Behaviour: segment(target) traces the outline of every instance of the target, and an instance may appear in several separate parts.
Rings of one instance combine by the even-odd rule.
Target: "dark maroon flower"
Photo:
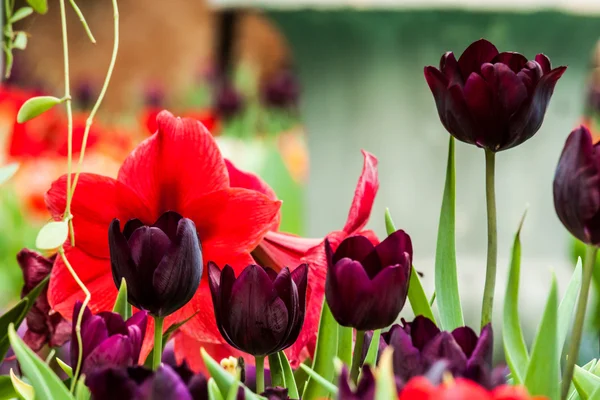
[[[365,365],[362,369],[361,378],[356,388],[350,387],[350,382],[348,369],[344,366],[340,374],[338,388],[339,386],[338,400],[373,400],[375,397],[375,393],[376,385],[374,376],[369,365]]]
[[[286,267],[277,274],[271,269],[253,265],[247,266],[236,280],[233,269],[227,264],[221,272],[215,263],[208,262],[209,281],[217,325],[222,336],[233,347],[255,356],[265,356],[285,349],[295,342],[303,325],[305,312],[308,266],[303,263],[292,272]]]
[[[268,387],[262,394],[261,392],[261,396],[265,397],[268,400],[289,400],[290,398],[288,395],[288,389],[280,387]]]
[[[295,106],[297,102],[299,93],[299,85],[294,75],[289,71],[285,70],[276,74],[269,80],[268,80],[263,89],[263,101],[269,106],[279,108],[291,108]]]
[[[397,230],[375,247],[368,238],[359,235],[351,236],[343,240],[334,254],[328,241],[325,241],[328,266],[325,291],[327,301],[333,315],[339,324],[361,330],[371,330],[384,328],[394,322],[404,305],[408,291],[410,273],[413,253],[411,239],[403,230]]]
[[[119,219],[113,219],[109,231],[109,242],[113,279],[118,289],[123,278],[127,281],[128,301],[137,308],[146,310],[154,316],[163,317],[169,315],[183,306],[193,297],[199,285],[203,267],[200,245],[194,223],[190,219],[184,218],[174,212],[170,211],[165,213],[151,226],[147,226],[137,219],[128,220],[121,233]]]
[[[468,378],[486,386],[491,387],[497,378],[492,373],[491,367],[493,347],[493,335],[491,325],[487,325],[483,328],[479,337],[468,327],[460,327],[451,332],[441,331],[432,321],[425,317],[419,315],[411,323],[395,324],[388,332],[382,333],[380,345],[393,347],[393,363],[395,375],[405,382],[413,377],[423,375],[442,360],[445,368],[455,376]],[[369,345],[372,336],[365,336],[365,346]]]
[[[546,109],[558,80],[565,71],[566,67],[551,68],[550,60],[544,54],[538,54],[534,60],[527,60],[523,55],[513,52],[499,52],[493,44],[482,39],[471,44],[457,60],[452,52],[445,53],[441,58],[439,70],[431,66],[425,67],[424,74],[435,100],[441,122],[450,134],[459,140],[485,148],[495,152],[508,149],[524,142],[533,136],[541,127]]]
[[[63,345],[66,341],[70,339],[71,331],[71,324],[64,319],[60,314],[56,313],[50,314],[51,308],[48,302],[47,295],[47,286],[41,292],[26,317],[27,329],[23,339],[31,349],[37,352],[46,344],[52,347],[58,347]],[[45,278],[50,274],[55,256],[47,259],[38,253],[28,249],[23,249],[17,255],[17,261],[23,272],[24,284],[21,294],[22,299],[25,296]]]
[[[219,116],[226,119],[230,118],[241,112],[244,106],[244,100],[240,92],[234,88],[231,84],[226,83],[219,85],[219,86],[215,94],[214,108]]]
[[[588,244],[600,245],[600,148],[598,144],[594,145],[591,133],[586,127],[581,126],[570,133],[566,142],[556,169],[553,186],[554,202],[556,212],[564,226],[578,239]]]
[[[126,321],[117,313],[111,312],[101,312],[96,315],[92,315],[91,311],[86,307],[83,313],[81,325],[82,350],[82,373],[88,375],[92,372],[108,367],[122,367],[135,365],[138,361],[146,329],[147,319],[147,313],[143,311],[138,312]],[[73,324],[71,342],[71,365],[74,370],[78,361],[79,351],[78,342],[74,322]],[[75,322],[83,304],[78,301],[75,305],[73,313]]]
[[[169,400],[209,400],[206,378],[201,373],[185,378],[168,365],[163,364],[154,372],[142,367],[116,368],[106,368],[95,372],[88,376],[86,382],[94,400],[150,400],[154,399]]]

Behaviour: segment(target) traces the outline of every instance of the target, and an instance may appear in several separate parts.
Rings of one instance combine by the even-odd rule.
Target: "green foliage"
[[[22,105],[18,112],[17,117],[17,123],[23,123],[36,117],[49,110],[55,106],[61,103],[63,100],[53,96],[39,96],[30,98]]]
[[[124,320],[126,320],[130,318],[132,314],[132,306],[128,303],[127,294],[127,284],[124,278],[123,278],[120,285],[118,294],[116,300],[114,304],[113,311],[121,315]],[[166,344],[166,342],[162,345]]]
[[[57,356],[56,361],[59,366],[65,373],[69,378],[72,378],[73,376],[73,371],[71,367],[59,358]]]
[[[293,399],[299,398],[298,390],[296,384],[292,369],[284,352],[283,351],[269,355],[269,365],[271,377],[271,387],[280,386],[288,389],[288,395]]]
[[[375,400],[384,400],[395,399],[398,397],[393,369],[392,355],[392,351],[390,348],[386,348],[381,356],[380,365],[376,378],[376,389]]]
[[[54,373],[47,364],[42,361],[22,340],[17,334],[12,323],[9,327],[8,336],[12,347],[19,362],[24,375],[28,378],[32,385],[36,394],[36,398],[45,399],[74,399],[71,394],[60,379]]]
[[[312,385],[318,386],[322,389],[322,393],[319,398],[327,397],[329,395],[337,395],[338,390],[337,386],[330,382],[331,381],[317,373],[317,372],[306,365],[301,363],[300,368],[304,370],[308,375],[310,377],[309,382],[312,382]]]
[[[378,354],[380,338],[381,334],[381,330],[375,330],[371,341],[364,361],[364,365],[368,365],[375,366],[376,364]],[[357,349],[356,353],[357,357],[361,355],[362,349]]]
[[[226,395],[233,385],[239,384],[239,381],[232,375],[221,367],[221,365],[216,361],[202,348],[200,350],[203,361],[211,377],[217,386],[221,396]],[[245,392],[245,398],[249,400],[255,400],[261,398],[243,385]]]
[[[455,176],[454,153],[454,138],[450,136],[446,177],[439,222],[436,250],[435,273],[435,288],[442,329],[450,331],[464,325],[458,285],[455,243]]]
[[[63,245],[67,238],[69,230],[67,221],[51,221],[44,225],[41,230],[40,230],[36,239],[36,247],[41,250],[53,250],[58,248]]]
[[[19,163],[15,162],[4,166],[0,168],[0,185],[1,185],[9,180],[17,171],[19,167]]]
[[[33,387],[16,376],[12,368],[11,367],[9,375],[10,383],[12,386],[12,390],[14,394],[25,400],[34,400],[35,396]]]
[[[47,4],[47,0],[27,0],[27,2],[36,12],[40,14],[44,14],[47,12],[48,8]]]

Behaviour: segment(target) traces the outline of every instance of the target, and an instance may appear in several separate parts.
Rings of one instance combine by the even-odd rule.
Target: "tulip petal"
[[[214,191],[225,189],[230,185],[225,164],[217,145],[212,136],[204,126],[196,120],[185,118],[177,118],[167,111],[162,111],[157,117],[158,131],[139,145],[125,160],[118,174],[118,180],[131,188],[150,208],[156,218],[163,213],[170,210],[182,211],[185,204]]]
[[[470,144],[477,144],[478,135],[479,129],[467,103],[466,97],[465,88],[458,85],[453,85],[448,88],[447,99],[444,106],[444,110],[440,112],[440,118],[447,131],[457,139]]]
[[[554,202],[555,208],[560,220],[573,235],[586,243],[592,243],[592,238],[585,225],[600,211],[600,171],[598,167],[597,158],[593,144],[591,134],[583,125],[570,134],[566,142],[556,169],[553,186]]]
[[[471,356],[478,342],[478,338],[475,332],[470,328],[466,326],[457,328],[452,331],[452,335],[467,357],[468,358]]]
[[[488,367],[491,367],[492,362],[493,350],[493,332],[490,324],[488,324],[483,327],[476,345],[472,353],[470,354],[465,353],[469,359],[468,364],[469,365],[477,364]]]
[[[468,46],[459,58],[458,63],[463,77],[468,77],[473,73],[479,73],[482,64],[491,62],[498,54],[497,48],[490,42],[484,39],[473,42],[469,47]]]
[[[374,310],[371,311],[371,317],[377,325],[366,329],[379,329],[389,326],[396,320],[406,301],[408,290],[408,286],[411,268],[410,264],[406,265],[398,265],[386,267],[377,274],[371,282],[369,289],[376,305]],[[373,314],[377,316],[373,319]]]
[[[89,374],[86,378],[85,382],[89,389],[94,399],[128,400],[136,398],[137,390],[137,385],[135,381],[129,377],[126,369],[120,368],[108,368]]]
[[[123,335],[113,335],[108,338],[95,347],[85,359],[83,366],[82,373],[86,375],[93,371],[96,371],[108,367],[120,367],[129,366],[135,363],[132,346],[128,337]]]
[[[100,312],[95,314],[103,319],[107,329],[108,335],[111,336],[117,334],[125,335],[126,336],[128,332],[126,324],[121,316],[117,313],[104,311],[105,312]]]
[[[375,247],[368,238],[361,235],[352,235],[344,239],[338,246],[332,259],[334,264],[343,258],[348,258],[355,261],[362,261],[370,254],[374,251]]]
[[[144,381],[140,388],[140,398],[147,399],[176,400],[193,400],[186,386],[178,375],[174,372],[172,368],[165,364],[161,364],[152,377]]]
[[[263,355],[270,354],[274,346],[280,343],[288,325],[288,313],[284,303],[276,294],[271,281],[267,274],[260,266],[250,265],[242,272],[233,285],[227,311],[223,318],[229,319],[228,332],[233,346],[253,355]]]
[[[292,330],[296,330],[298,334],[301,328],[299,302],[299,296],[298,289],[292,278],[289,268],[284,268],[277,276],[273,282],[273,286],[278,296],[284,303],[286,307],[288,315],[287,328],[283,337],[290,346],[295,341],[297,337],[290,338],[290,334]]]
[[[495,149],[497,143],[502,141],[502,137],[503,127],[498,125],[503,122],[496,119],[496,112],[499,107],[495,104],[495,100],[493,90],[485,79],[480,74],[472,73],[467,80],[464,87],[464,98],[469,109],[475,124],[474,132],[474,143],[481,147],[486,147],[491,149]],[[488,130],[492,127],[492,131]]]
[[[453,53],[454,52],[447,52],[441,57],[440,64],[440,70],[445,76],[447,80],[447,87],[454,85],[458,85],[463,86],[464,82],[458,63]]]
[[[175,241],[177,234],[178,226],[179,222],[183,217],[179,214],[173,211],[167,211],[161,215],[158,219],[152,226],[157,228],[164,232],[171,241]]]
[[[111,178],[95,174],[81,173],[72,201],[71,211],[74,216],[73,222],[77,247],[91,255],[102,258],[109,258],[109,252],[108,243],[105,238],[107,228],[113,219],[117,218],[124,221],[134,218],[139,218],[143,220],[150,218],[150,223],[153,219],[147,207],[133,191],[121,183]],[[50,212],[55,220],[61,220],[66,207],[66,174],[53,182],[45,197],[46,203]]]
[[[277,270],[279,270],[283,267],[291,267],[299,265],[308,250],[322,243],[322,239],[304,238],[289,234],[280,232],[268,231],[261,242],[252,252],[252,256],[259,265]]]
[[[388,343],[394,351],[393,356],[393,365],[395,375],[406,381],[415,376],[421,375],[426,371],[421,357],[420,350],[413,345],[411,337],[403,328],[398,325],[394,325],[389,332],[389,338]]]
[[[127,334],[129,338],[132,348],[132,357],[135,363],[139,359],[147,327],[147,313],[144,311],[139,311],[126,321],[128,333]]]
[[[535,57],[535,61],[539,64],[543,72],[543,74],[547,74],[548,73],[552,70],[551,67],[551,63],[549,59],[546,55],[542,54],[537,54]]]
[[[504,64],[510,68],[515,74],[519,72],[525,65],[528,61],[526,57],[525,57],[519,53],[515,52],[503,52],[498,54],[497,54],[491,62],[493,64],[499,63]]]
[[[375,247],[373,251],[362,261],[363,266],[369,275],[370,279],[374,279],[379,272],[390,266],[401,265],[409,269],[412,262],[412,257],[413,251],[410,236],[402,230],[398,230],[390,235]]]
[[[441,359],[446,359],[449,363],[449,369],[454,373],[458,371],[464,371],[467,364],[467,359],[460,346],[456,342],[451,334],[446,331],[442,331],[432,340],[426,345],[422,352],[422,356],[425,362],[430,365]]]
[[[108,336],[108,332],[104,320],[98,316],[90,316],[81,324],[82,352],[82,360],[85,365],[85,361],[94,350],[98,348],[100,344],[107,340]],[[79,354],[79,350],[77,338],[75,331],[75,324],[73,324],[71,341],[74,345],[71,349],[71,365],[77,365]],[[79,310],[76,306],[74,310],[74,315],[79,315]],[[85,313],[89,312],[89,309],[86,309]]]
[[[409,325],[410,333],[413,345],[421,351],[423,351],[425,345],[429,342],[441,332],[434,322],[427,318],[422,316],[417,316]]]
[[[158,304],[165,305],[166,309],[160,309],[161,315],[168,316],[190,301],[198,287],[202,273],[203,266],[202,255],[194,223],[186,218],[179,220],[175,240],[163,256],[153,275],[153,286],[158,298]]]
[[[482,74],[490,88],[492,92],[496,109],[492,110],[501,121],[507,121],[519,108],[526,100],[528,96],[527,89],[521,80],[509,66],[501,63],[495,64],[482,64]]]
[[[298,294],[298,312],[297,321],[294,325],[288,337],[288,343],[291,344],[296,342],[304,325],[304,323],[306,312],[306,304],[308,277],[308,264],[301,264],[291,272],[291,276],[293,281],[296,286]]]
[[[330,267],[327,275],[326,292],[326,297],[332,313],[339,324],[343,326],[351,326],[361,330],[379,329],[382,327],[362,327],[363,322],[369,319],[375,300],[370,292],[371,282],[366,272],[360,262],[345,258]]]
[[[362,150],[364,158],[363,168],[356,187],[351,207],[343,231],[348,234],[352,234],[364,228],[369,219],[375,197],[379,187],[378,172],[377,168],[378,162],[377,158],[369,152]]]

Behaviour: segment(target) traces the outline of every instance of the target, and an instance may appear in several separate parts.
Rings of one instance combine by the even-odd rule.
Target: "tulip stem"
[[[255,356],[256,378],[256,390],[257,394],[260,394],[264,392],[264,384],[265,386],[264,379],[264,356]]]
[[[574,368],[578,358],[585,319],[587,305],[589,294],[598,247],[589,244],[586,252],[583,273],[582,284],[578,300],[574,323],[569,347],[567,355],[567,360],[562,382],[562,399],[566,399],[569,391],[574,372]]]
[[[162,355],[163,333],[163,325],[164,317],[154,317],[155,324],[154,337],[153,362],[153,370],[157,370],[161,363]]]
[[[487,215],[487,227],[488,239],[487,258],[486,275],[482,305],[481,324],[482,328],[492,321],[494,295],[496,280],[497,258],[497,230],[496,211],[495,188],[495,154],[492,150],[485,149],[486,171],[486,193]]]
[[[365,333],[364,331],[357,330],[356,334],[356,338],[352,360],[352,363],[350,375],[352,382],[357,383],[359,374],[361,358],[362,358],[362,353],[364,341]]]

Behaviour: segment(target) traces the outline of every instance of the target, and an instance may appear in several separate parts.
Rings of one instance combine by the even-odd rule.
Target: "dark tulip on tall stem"
[[[257,394],[264,390],[264,357],[288,348],[296,341],[303,325],[306,305],[306,294],[308,275],[308,264],[303,264],[291,271],[286,267],[277,273],[271,269],[255,265],[248,265],[236,279],[233,268],[227,265],[221,270],[214,262],[208,262],[209,281],[217,325],[222,336],[232,346],[256,357],[256,367]]]
[[[565,71],[566,67],[551,68],[550,60],[543,54],[537,54],[534,60],[529,60],[519,53],[511,52],[501,52],[489,41],[482,39],[471,44],[457,60],[451,51],[442,56],[439,69],[432,66],[425,67],[424,72],[426,80],[434,97],[440,119],[446,130],[458,140],[484,148],[486,164],[486,192],[488,223],[488,250],[485,287],[482,308],[482,327],[491,321],[496,274],[497,250],[496,208],[495,197],[495,153],[517,146],[532,137],[540,128],[556,83]]]
[[[583,125],[571,132],[566,142],[556,170],[553,187],[555,209],[562,223],[574,236],[588,245],[583,271],[583,279],[578,301],[567,361],[567,366],[564,373],[562,390],[564,398],[569,389],[573,374],[575,362],[577,361],[585,317],[594,264],[600,243],[600,145],[594,144],[590,131]]]
[[[155,318],[155,333],[154,368],[156,369],[160,363],[162,351],[162,327],[164,318],[185,305],[193,296],[198,288],[202,272],[202,254],[195,226],[192,221],[174,212],[170,211],[165,213],[151,226],[147,226],[137,219],[133,219],[127,222],[121,232],[119,219],[112,220],[109,230],[109,244],[113,277],[117,289],[122,279],[127,282],[128,300],[133,306],[147,311]]]

